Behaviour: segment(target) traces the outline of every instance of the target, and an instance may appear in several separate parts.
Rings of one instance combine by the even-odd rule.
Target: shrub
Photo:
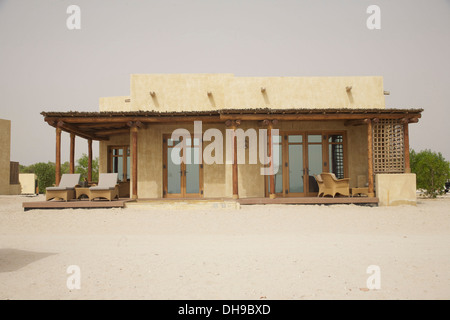
[[[436,198],[437,195],[442,195],[445,191],[445,183],[450,177],[450,162],[445,160],[440,152],[436,153],[429,150],[424,150],[417,153],[413,149],[410,153],[410,157],[411,171],[416,174],[417,184],[417,188],[425,190],[425,196],[432,198]]]
[[[80,173],[81,175],[80,180],[83,181],[88,175],[88,157],[87,155],[83,153],[81,157],[77,161],[77,165],[75,171],[76,173]],[[92,181],[98,181],[98,180],[99,172],[98,174],[99,169],[98,158],[96,158],[92,160]]]

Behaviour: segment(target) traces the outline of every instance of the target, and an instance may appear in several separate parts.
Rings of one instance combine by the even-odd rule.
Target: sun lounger
[[[89,200],[93,200],[99,198],[104,198],[110,201],[115,198],[119,199],[119,186],[117,182],[118,177],[118,173],[101,173],[99,176],[99,181],[98,185],[89,188]]]
[[[60,199],[66,201],[70,200],[75,198],[75,187],[79,185],[80,174],[63,174],[60,181],[59,186],[55,187],[46,187],[46,200],[48,201],[54,199]]]

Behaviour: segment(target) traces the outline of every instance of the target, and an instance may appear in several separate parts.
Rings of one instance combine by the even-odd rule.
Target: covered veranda
[[[421,116],[422,109],[224,109],[215,111],[177,112],[162,112],[146,111],[124,112],[42,112],[45,122],[55,128],[56,140],[55,150],[56,184],[61,180],[61,136],[62,132],[70,133],[70,173],[75,172],[75,137],[79,137],[87,140],[88,146],[89,169],[88,180],[92,183],[92,141],[107,141],[114,136],[126,134],[130,134],[131,174],[130,198],[138,201],[138,134],[141,129],[157,124],[184,124],[199,121],[224,125],[229,129],[235,130],[247,121],[257,121],[259,125],[267,129],[269,141],[271,137],[271,130],[277,127],[280,123],[287,122],[316,121],[342,121],[346,127],[365,126],[366,130],[367,150],[360,150],[367,154],[367,179],[368,197],[350,197],[343,200],[332,200],[328,198],[310,197],[294,198],[280,198],[275,193],[275,179],[274,175],[269,176],[269,196],[264,198],[240,198],[239,187],[238,167],[236,158],[232,165],[232,198],[243,204],[298,203],[366,203],[373,204],[377,202],[374,190],[374,175],[381,172],[394,173],[410,173],[409,158],[409,124],[418,122]],[[394,143],[397,154],[389,154],[384,146]],[[396,136],[392,138],[385,128],[396,127]],[[237,143],[234,143],[234,158],[236,155]],[[269,146],[269,157],[273,154]],[[401,158],[400,162],[394,157]],[[400,157],[398,151],[401,146]]]

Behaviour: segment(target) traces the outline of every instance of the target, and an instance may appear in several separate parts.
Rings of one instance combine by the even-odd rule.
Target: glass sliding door
[[[200,161],[199,138],[195,138],[193,139],[187,139],[187,145],[188,145],[186,158],[187,160],[185,166],[184,172],[185,174],[184,178],[185,182],[185,192],[187,196],[195,195],[199,196],[200,192],[200,168],[201,166],[199,162]]]
[[[278,143],[278,159],[279,167],[274,179],[275,185],[275,193],[280,195],[283,191],[284,187],[284,183],[282,165],[284,160],[283,155],[282,141],[282,137],[278,135],[279,136],[273,136],[273,138],[274,142]],[[270,193],[271,188],[269,178],[269,176],[266,176],[267,182],[267,193]]]
[[[316,196],[318,191],[318,187],[315,176],[324,172],[334,172],[337,178],[342,178],[346,176],[345,153],[345,133],[341,132],[335,133],[322,131],[312,132],[281,132],[280,147],[280,168],[278,172],[275,176],[275,189],[277,196],[287,197],[312,196]],[[270,195],[270,179],[266,175],[266,196]]]
[[[167,161],[167,173],[166,171],[167,179],[167,189],[166,191],[168,196],[175,195],[181,195],[182,191],[181,188],[182,176],[182,172],[181,163],[175,163],[171,156],[173,152],[177,152],[176,147],[182,142],[178,140],[167,139],[167,146],[165,150],[165,153]]]
[[[108,149],[109,156],[108,161],[108,173],[118,173],[118,180],[122,182],[130,181],[130,150],[129,146],[109,146]]]
[[[305,184],[304,179],[304,162],[303,155],[304,157],[303,144],[303,135],[298,134],[294,135],[287,135],[286,152],[287,152],[288,164],[285,168],[288,181],[287,188],[285,194],[292,196],[302,196],[305,190],[304,187]]]
[[[308,187],[308,193],[318,193],[318,186],[314,176],[318,175],[324,171],[323,164],[323,158],[322,135],[320,134],[308,134],[308,165],[307,169],[308,175],[307,179]]]
[[[193,139],[189,138],[186,139],[186,149],[180,149],[182,145],[180,140],[174,141],[168,136],[163,137],[163,196],[169,198],[202,197],[203,193],[203,182],[202,178],[203,170],[203,166],[200,160],[200,142],[198,138]]]
[[[130,163],[131,165],[130,156],[130,147],[126,145],[127,146],[108,146],[108,154],[107,173],[117,173],[118,175],[119,193],[120,197],[130,197],[130,180],[131,172]]]
[[[283,134],[277,138],[279,142],[279,160],[280,166],[278,171],[275,175],[275,193],[279,196],[304,196],[305,189],[304,174],[304,138],[303,134]],[[270,180],[269,176],[266,176],[266,183],[267,187],[266,191],[266,195],[270,194]]]

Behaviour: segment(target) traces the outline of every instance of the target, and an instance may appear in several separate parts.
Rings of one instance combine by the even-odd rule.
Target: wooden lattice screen
[[[383,119],[373,125],[373,167],[374,173],[403,173],[405,169],[404,152],[404,136],[403,125],[396,120]]]
[[[344,178],[344,160],[343,143],[342,145],[343,139],[341,135],[336,135],[338,136],[332,136],[332,142],[340,142],[340,144],[331,144],[331,160],[330,158],[331,171],[335,174],[338,179],[340,179]]]

